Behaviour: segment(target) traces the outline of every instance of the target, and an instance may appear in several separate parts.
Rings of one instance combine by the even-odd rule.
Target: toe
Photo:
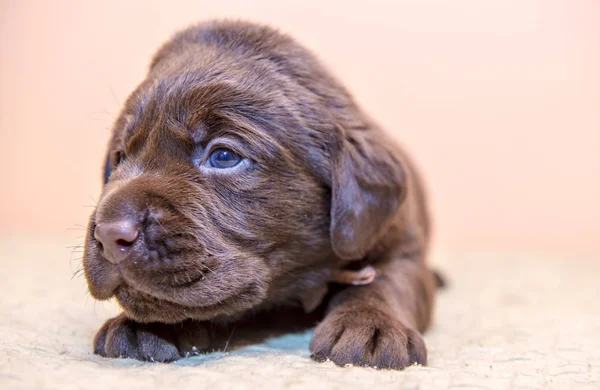
[[[162,327],[149,325],[138,326],[136,334],[138,346],[139,359],[143,360],[157,362],[169,362],[177,360],[181,358],[179,351],[177,347],[173,336],[166,327]]]
[[[115,357],[139,359],[139,354],[137,348],[137,336],[135,330],[135,323],[130,320],[124,320],[120,321],[115,321],[115,323],[111,324],[106,335],[105,347],[106,357]]]

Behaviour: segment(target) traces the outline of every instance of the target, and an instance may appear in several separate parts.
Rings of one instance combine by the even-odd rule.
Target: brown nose
[[[135,242],[139,234],[138,226],[132,221],[126,220],[111,222],[102,222],[97,224],[94,233],[95,238],[102,244],[104,256],[107,260],[114,264],[118,264],[127,258],[131,248]]]

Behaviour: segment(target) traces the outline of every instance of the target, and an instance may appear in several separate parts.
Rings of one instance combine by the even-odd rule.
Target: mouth
[[[188,319],[207,320],[222,316],[230,317],[238,315],[259,304],[266,298],[271,278],[270,269],[262,258],[250,253],[241,253],[229,247],[221,247],[207,250],[203,242],[198,242],[196,237],[181,234],[165,236],[164,228],[160,229],[153,225],[146,226],[134,244],[127,248],[128,256],[118,262],[111,262],[105,257],[102,245],[94,236],[95,220],[90,221],[83,262],[85,275],[91,295],[100,301],[115,298],[128,317],[140,322],[153,322],[174,323]]]

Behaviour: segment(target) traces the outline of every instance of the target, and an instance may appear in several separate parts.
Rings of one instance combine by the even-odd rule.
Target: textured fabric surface
[[[78,254],[70,255],[64,240],[4,238],[0,240],[1,271],[0,324],[0,388],[106,389],[111,388],[134,389],[187,387],[216,389],[256,388],[323,389],[375,388],[412,389],[570,389],[600,389],[600,309],[598,289],[600,277],[600,262],[571,258],[557,259],[518,255],[478,254],[455,256],[434,256],[433,261],[448,277],[451,286],[438,297],[434,326],[426,335],[429,354],[429,367],[414,366],[399,372],[352,367],[339,368],[330,362],[320,364],[310,361],[307,347],[311,332],[281,336],[237,350],[194,357],[171,364],[144,363],[131,360],[108,360],[91,354],[91,338],[104,320],[118,312],[114,304],[96,302],[87,295],[84,279],[71,274],[79,267]]]

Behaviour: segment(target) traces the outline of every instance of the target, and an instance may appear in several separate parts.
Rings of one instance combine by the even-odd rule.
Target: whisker
[[[213,274],[215,274],[215,271],[213,270],[209,267],[204,264],[199,264],[203,267],[209,271]]]
[[[160,222],[158,219],[154,219],[157,223],[162,229],[167,236],[168,234],[167,230],[164,227]]]
[[[225,353],[231,340],[233,335],[236,328],[236,325],[234,324],[233,328],[224,348],[223,353]]]
[[[81,267],[74,272],[73,273],[71,277],[71,280],[75,279],[74,278],[83,276],[83,268]]]
[[[67,228],[67,230],[72,231],[83,231],[87,230],[86,228],[82,227],[74,227],[70,228]]]
[[[115,101],[119,107],[123,105],[120,103],[119,102],[117,98],[115,93],[114,92],[113,88],[109,86],[109,89]]]
[[[98,201],[90,194],[88,195],[90,199],[94,202],[95,206],[99,205],[98,204]]]

